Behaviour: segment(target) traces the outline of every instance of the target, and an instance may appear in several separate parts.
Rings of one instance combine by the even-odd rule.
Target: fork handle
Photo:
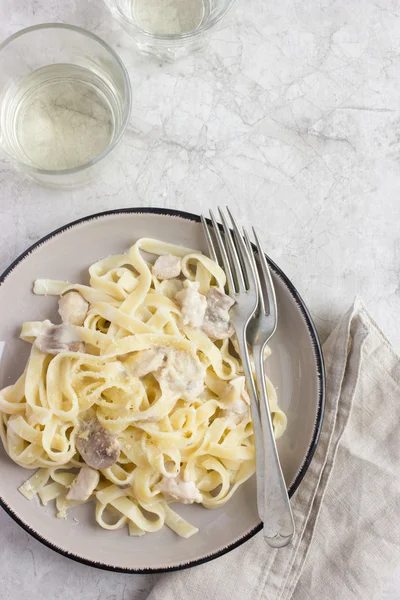
[[[284,547],[292,541],[295,531],[294,521],[286,486],[280,463],[275,440],[272,419],[269,407],[268,395],[265,378],[264,361],[264,354],[265,344],[253,346],[253,353],[259,398],[260,416],[263,433],[262,437],[263,442],[265,466],[264,487],[264,516],[263,535],[267,543],[274,548]]]
[[[246,328],[241,332],[236,332],[240,351],[247,389],[251,402],[250,406],[253,425],[256,460],[256,476],[257,498],[257,508],[260,520],[264,521],[265,498],[264,494],[265,486],[265,462],[263,442],[263,432],[261,423],[260,408],[256,387],[252,371],[246,337]]]

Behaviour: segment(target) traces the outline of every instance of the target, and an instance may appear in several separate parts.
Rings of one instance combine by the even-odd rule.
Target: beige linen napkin
[[[324,345],[327,377],[327,391],[326,408],[320,442],[310,467],[292,502],[297,531],[293,545],[274,551],[265,545],[261,534],[223,557],[193,569],[160,576],[147,600],[261,600],[352,600],[357,599],[374,600],[400,560],[400,360],[365,309],[360,300],[356,300],[352,308],[338,325]]]

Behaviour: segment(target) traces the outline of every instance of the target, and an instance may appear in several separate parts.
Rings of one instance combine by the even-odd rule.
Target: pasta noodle
[[[91,500],[96,502],[96,522],[105,529],[128,528],[130,536],[139,536],[159,530],[165,525],[182,537],[189,537],[198,530],[179,516],[169,505],[174,502],[198,503],[209,509],[222,506],[255,471],[254,439],[248,398],[240,359],[235,352],[227,307],[233,303],[224,293],[226,276],[218,265],[197,251],[143,237],[125,254],[106,257],[89,268],[89,286],[45,279],[34,282],[34,294],[59,296],[61,324],[54,325],[48,321],[23,323],[21,338],[33,345],[24,372],[18,381],[0,391],[0,434],[5,449],[14,462],[27,469],[38,469],[19,489],[29,501],[37,495],[44,505],[55,499],[58,518],[66,518],[69,508]],[[286,416],[279,408],[274,386],[267,380],[275,436],[280,438],[286,427]],[[217,327],[215,337],[206,332],[201,323],[203,318]],[[163,258],[157,271],[146,258],[149,254]]]

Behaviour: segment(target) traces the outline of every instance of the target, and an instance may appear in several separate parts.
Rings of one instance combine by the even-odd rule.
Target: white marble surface
[[[0,39],[31,24],[60,21],[80,25],[100,35],[117,50],[130,72],[133,90],[133,110],[119,165],[102,181],[70,193],[45,189],[23,179],[4,160],[0,162],[1,199],[0,206],[0,269],[4,268],[27,246],[51,230],[83,215],[107,209],[131,206],[167,206],[198,212],[227,202],[244,224],[257,223],[270,254],[296,284],[311,310],[323,340],[337,318],[359,293],[398,350],[400,346],[400,4],[399,0],[279,0],[240,0],[223,28],[215,34],[206,52],[171,65],[138,56],[129,37],[111,19],[101,0],[2,0],[0,6]],[[34,599],[142,600],[150,583],[148,578],[105,573],[72,562],[46,549],[20,529],[9,517],[0,511],[0,599],[18,600],[26,595]],[[397,600],[400,596],[400,573],[390,582],[382,582],[385,587],[384,600]]]

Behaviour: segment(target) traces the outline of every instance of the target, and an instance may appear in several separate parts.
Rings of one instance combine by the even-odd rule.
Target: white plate
[[[179,506],[179,513],[200,529],[199,533],[188,539],[182,539],[166,528],[157,533],[138,538],[129,537],[125,530],[105,531],[95,523],[93,503],[72,510],[67,520],[56,519],[54,505],[45,508],[25,499],[16,489],[31,473],[14,464],[0,448],[0,504],[26,531],[57,552],[86,564],[106,569],[133,573],[179,569],[196,565],[226,553],[253,536],[261,527],[256,510],[254,477],[241,487],[224,507],[216,510],[208,510],[200,506]],[[139,237],[152,237],[206,251],[202,228],[197,215],[164,209],[126,209],[93,215],[67,225],[43,238],[24,253],[9,267],[0,280],[0,338],[3,351],[0,363],[0,389],[14,382],[23,369],[29,353],[29,345],[18,339],[21,324],[27,320],[42,320],[56,316],[56,300],[51,297],[37,297],[32,292],[32,281],[37,278],[51,278],[87,283],[87,267],[101,258],[114,253],[123,253]],[[267,372],[278,391],[279,403],[288,416],[288,429],[277,445],[283,470],[290,494],[297,488],[308,467],[316,447],[322,422],[324,402],[324,371],[322,354],[317,334],[310,316],[296,289],[275,264],[271,263],[279,311],[279,325],[271,343],[272,355],[267,362]]]

